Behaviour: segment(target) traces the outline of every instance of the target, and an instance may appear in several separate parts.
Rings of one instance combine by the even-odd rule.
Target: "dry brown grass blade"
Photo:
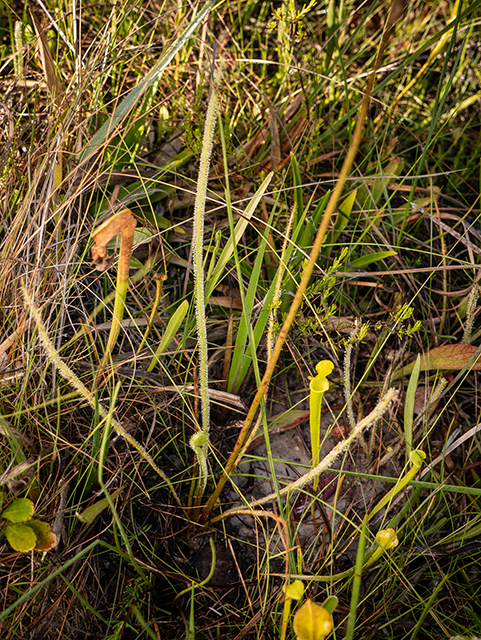
[[[45,33],[33,12],[29,9],[30,14],[38,40],[38,47],[37,49],[47,85],[52,96],[55,99],[56,103],[65,91],[63,84],[59,78],[56,71],[56,65],[51,54],[47,39],[46,38]]]
[[[269,103],[270,117],[271,145],[271,170],[276,171],[281,161],[281,147],[278,123],[277,118],[277,110]]]
[[[58,110],[62,97],[65,92],[64,86],[57,74],[55,61],[53,60],[45,33],[33,12],[29,9],[30,14],[38,40],[37,41],[37,50],[47,86],[48,86],[52,99],[57,110]],[[59,142],[59,146],[54,169],[54,188],[58,188],[63,180],[63,156],[61,146]]]

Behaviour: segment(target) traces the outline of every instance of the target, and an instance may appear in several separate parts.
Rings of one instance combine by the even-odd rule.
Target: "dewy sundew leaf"
[[[203,255],[204,221],[210,161],[213,145],[213,140],[219,97],[219,86],[222,79],[222,65],[214,76],[205,123],[202,149],[200,161],[196,198],[194,209],[193,247],[193,265],[196,315],[199,357],[199,381],[201,400],[201,430],[205,436],[202,446],[191,445],[197,455],[200,473],[199,481],[195,490],[198,499],[203,495],[207,481],[207,457],[210,422],[210,412],[208,390],[208,351],[205,306],[205,286],[203,266]]]

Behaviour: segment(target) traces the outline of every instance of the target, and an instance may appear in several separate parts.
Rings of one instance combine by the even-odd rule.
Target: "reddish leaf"
[[[52,531],[50,526],[48,523],[36,520],[31,520],[25,524],[33,530],[37,538],[35,546],[35,550],[39,551],[48,552],[57,546],[58,542],[57,535]]]
[[[464,368],[473,357],[479,347],[462,343],[434,347],[421,358],[421,371],[444,369],[442,370],[460,370]],[[412,372],[415,362],[415,361],[399,370],[394,374],[393,379],[397,379],[403,376],[408,375]],[[470,370],[481,370],[481,353],[474,363],[470,365]]]

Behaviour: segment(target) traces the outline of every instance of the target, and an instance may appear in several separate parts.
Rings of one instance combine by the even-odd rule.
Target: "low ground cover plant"
[[[108,3],[87,6],[52,1],[40,4],[3,3],[1,7],[1,219],[0,454],[2,638],[189,638],[431,638],[480,635],[479,440],[477,381],[481,351],[478,331],[480,99],[478,2],[307,3],[281,2]]]

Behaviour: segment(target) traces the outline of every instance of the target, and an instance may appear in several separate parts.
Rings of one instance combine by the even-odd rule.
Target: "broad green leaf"
[[[285,429],[299,425],[309,420],[310,413],[308,409],[304,410],[293,409],[289,409],[286,411],[271,418],[271,421],[268,426],[268,430],[275,429]]]
[[[351,265],[358,268],[364,268],[371,264],[396,255],[396,251],[383,251],[381,252],[377,252],[360,257],[349,262]]]
[[[109,501],[105,498],[88,507],[81,513],[76,514],[79,520],[84,523],[89,525],[93,523],[96,518],[109,506]]]
[[[318,204],[312,215],[310,220],[307,215],[309,209],[305,207],[301,216],[296,216],[297,222],[294,228],[291,239],[287,247],[283,261],[287,272],[290,276],[285,284],[283,288],[282,303],[280,308],[282,313],[287,313],[290,307],[301,277],[300,268],[301,263],[308,256],[326,206],[329,199],[329,192],[327,192]],[[326,247],[326,255],[329,255],[330,247]]]
[[[389,162],[387,166],[383,168],[382,173],[383,173],[382,177],[376,178],[373,181],[371,192],[372,197],[377,206],[379,203],[387,184],[390,180],[390,177],[394,175],[398,176],[402,171],[405,162],[399,158],[395,158]]]
[[[32,529],[36,537],[35,550],[44,552],[48,552],[57,546],[58,542],[57,535],[52,530],[50,525],[46,522],[31,519],[24,525]]]
[[[233,354],[229,371],[229,378],[227,390],[230,392],[237,392],[243,382],[243,378],[237,377],[243,361],[247,358],[250,366],[251,360],[251,356],[246,356],[246,352],[249,342],[249,324],[256,299],[258,295],[258,284],[264,259],[266,244],[266,238],[264,237],[259,247],[251,274],[247,291],[245,297],[245,307],[241,316],[237,333],[235,347]]]
[[[247,341],[247,337],[244,341],[240,341],[242,337],[241,330],[245,331],[246,336],[249,334],[248,323],[251,319],[251,313],[247,316],[243,314],[241,318],[238,334],[236,341],[236,347],[232,361],[228,390],[233,393],[237,393],[241,386],[255,356],[252,352],[252,347],[256,350],[264,334],[276,288],[276,280],[274,279],[271,284],[269,291],[263,302],[263,306],[256,323],[253,331],[254,345]],[[242,358],[240,364],[236,370],[233,365],[238,347]]]
[[[294,222],[294,227],[298,221],[304,217],[304,211],[303,194],[302,181],[300,172],[296,157],[293,153],[291,156],[293,174],[294,192],[294,197],[296,205],[296,212]]]
[[[133,88],[127,96],[116,109],[114,113],[103,125],[93,137],[89,144],[81,154],[79,159],[81,163],[93,155],[112,134],[153,83],[159,80],[163,72],[167,67],[175,56],[183,47],[197,28],[204,20],[207,15],[215,4],[217,0],[209,0],[202,9],[195,16],[191,23],[173,44],[169,48],[165,54],[158,63],[137,86]]]
[[[414,413],[415,396],[420,372],[421,360],[420,354],[419,353],[414,364],[413,370],[410,378],[406,395],[404,415],[404,427],[406,450],[406,460],[408,459],[412,448],[412,429]]]
[[[401,174],[404,163],[403,159],[394,158],[385,166],[381,170],[377,164],[371,163],[368,169],[368,172],[382,173],[379,177],[375,177],[369,185],[364,183],[359,187],[358,194],[358,199],[361,204],[370,208],[374,205],[377,207],[387,187],[387,185],[391,180],[393,175],[397,176]]]
[[[26,498],[18,498],[8,508],[3,511],[2,516],[12,523],[18,523],[27,521],[32,517],[34,510],[34,505],[32,501]]]
[[[338,212],[335,221],[333,236],[332,241],[333,243],[337,241],[340,235],[346,226],[348,222],[351,215],[352,209],[357,196],[357,189],[355,189],[346,197],[342,203],[338,208]]]
[[[420,371],[437,370],[441,369],[446,370],[462,370],[468,365],[475,355],[478,350],[477,346],[461,343],[432,348],[421,360]],[[415,366],[416,360],[396,372],[393,376],[393,381],[411,373]],[[481,352],[468,367],[472,370],[481,370]]]
[[[29,551],[35,548],[37,539],[34,530],[26,524],[12,524],[4,527],[3,532],[12,548],[16,551],[23,552]]]
[[[338,603],[338,598],[335,596],[329,596],[322,604],[323,608],[331,614],[334,612],[337,607]]]
[[[88,507],[81,513],[76,514],[79,520],[84,523],[89,525],[93,523],[96,518],[109,506],[109,502],[107,498],[105,498],[98,501],[92,505]],[[115,498],[125,487],[121,487],[111,494],[111,499]]]

